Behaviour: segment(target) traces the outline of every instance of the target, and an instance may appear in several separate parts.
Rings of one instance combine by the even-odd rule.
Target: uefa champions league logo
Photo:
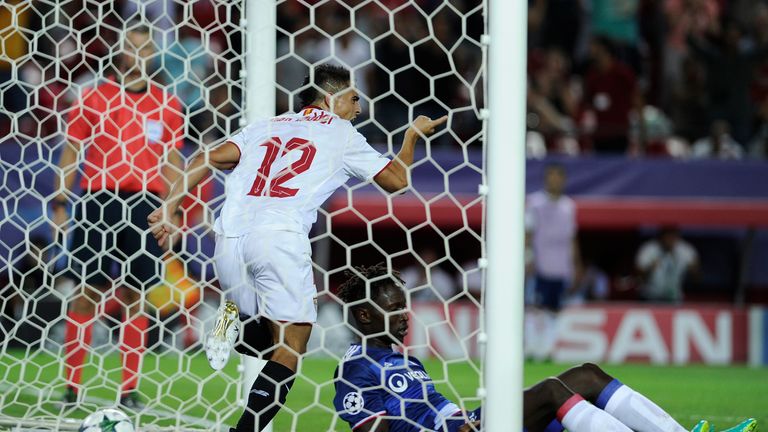
[[[360,393],[354,392],[348,392],[344,397],[343,401],[343,405],[345,409],[350,415],[354,415],[362,411],[364,404],[364,400]]]

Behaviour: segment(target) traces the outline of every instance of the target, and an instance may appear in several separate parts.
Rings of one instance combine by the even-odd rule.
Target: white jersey
[[[386,167],[390,160],[371,147],[350,122],[320,108],[309,107],[296,114],[289,114],[258,121],[245,127],[228,140],[238,146],[241,153],[239,163],[226,178],[224,205],[213,229],[219,234],[228,237],[237,237],[247,234],[255,228],[269,228],[307,233],[317,218],[317,210],[330,195],[352,176],[368,182]]]

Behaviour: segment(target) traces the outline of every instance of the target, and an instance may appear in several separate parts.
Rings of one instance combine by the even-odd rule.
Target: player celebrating
[[[348,272],[349,279],[339,288],[338,296],[349,309],[349,319],[362,340],[352,345],[335,372],[335,409],[354,431],[381,431],[416,432],[424,430],[454,432],[470,432],[479,425],[481,409],[465,413],[455,404],[436,391],[431,379],[420,361],[392,349],[392,344],[401,345],[408,331],[408,313],[403,283],[397,272],[390,273],[383,265],[356,268],[357,273]],[[524,425],[527,431],[561,432],[565,428],[572,432],[687,432],[672,417],[652,402],[591,363],[572,368],[555,378],[547,379],[524,391]],[[750,419],[728,431],[756,431],[756,420]],[[702,420],[692,431],[705,432],[710,431],[708,422]],[[369,285],[370,298],[365,294]]]
[[[422,116],[418,117],[406,132],[401,149],[394,161],[390,161],[373,149],[351,123],[361,111],[358,94],[352,86],[349,69],[330,65],[320,65],[306,78],[301,96],[304,107],[300,112],[261,120],[249,125],[214,149],[198,154],[188,166],[183,180],[174,184],[165,204],[148,217],[154,236],[162,246],[176,229],[166,218],[176,211],[185,193],[198,184],[210,171],[210,167],[233,170],[226,180],[226,197],[220,216],[215,222],[216,240],[215,265],[222,288],[230,299],[222,308],[213,332],[206,342],[206,350],[213,369],[220,369],[226,362],[239,329],[237,304],[246,316],[242,338],[253,348],[261,351],[273,344],[269,360],[252,386],[245,411],[237,425],[237,431],[261,430],[279,411],[293,382],[299,357],[304,353],[317,314],[308,233],[317,216],[318,207],[351,176],[367,182],[372,180],[388,192],[396,192],[408,186],[408,168],[413,162],[415,145],[419,137],[432,135],[436,128],[447,121],[447,116],[435,120]],[[268,343],[256,342],[266,334]]]
[[[64,402],[69,405],[77,401],[82,368],[90,341],[96,308],[108,288],[113,264],[123,268],[124,300],[128,310],[121,335],[121,350],[123,358],[123,380],[120,402],[124,407],[136,409],[142,406],[136,391],[148,319],[142,313],[141,291],[157,284],[161,270],[161,248],[150,239],[142,225],[183,166],[178,149],[183,143],[183,121],[180,101],[151,82],[148,76],[148,64],[155,52],[149,27],[138,19],[126,23],[118,74],[86,91],[70,110],[67,126],[67,141],[59,161],[60,176],[55,179],[58,193],[51,202],[58,238],[65,232],[69,217],[67,207],[79,164],[78,154],[84,147],[85,161],[81,183],[82,197],[73,207],[75,223],[71,249],[70,276],[82,285],[69,305],[65,337],[65,377],[68,383]]]

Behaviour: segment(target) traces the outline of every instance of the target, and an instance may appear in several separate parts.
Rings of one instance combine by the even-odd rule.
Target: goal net
[[[0,1],[0,175],[0,429],[74,430],[91,411],[118,405],[129,361],[142,353],[137,369],[137,395],[144,406],[127,412],[140,430],[224,430],[235,425],[244,405],[243,380],[249,369],[235,352],[222,372],[212,371],[201,348],[224,296],[213,268],[214,246],[213,221],[223,202],[225,172],[217,171],[184,200],[182,219],[184,239],[163,255],[160,282],[139,290],[127,274],[139,270],[126,263],[141,251],[120,250],[125,225],[147,234],[147,224],[130,218],[136,204],[130,194],[117,193],[97,204],[98,232],[94,241],[78,239],[78,206],[84,206],[82,180],[99,160],[87,157],[89,143],[76,151],[70,192],[61,194],[67,175],[59,167],[73,136],[66,133],[80,101],[90,90],[120,73],[128,22],[148,24],[154,48],[145,67],[153,84],[177,98],[184,125],[172,139],[186,164],[195,152],[216,145],[246,125],[256,102],[277,114],[301,110],[297,97],[303,79],[313,66],[329,62],[350,68],[364,108],[355,125],[373,147],[391,158],[397,153],[411,118],[449,116],[447,127],[417,146],[409,190],[392,196],[376,187],[352,181],[337,191],[324,205],[310,234],[319,318],[288,401],[272,423],[276,431],[350,430],[333,408],[333,371],[355,336],[345,323],[348,312],[334,294],[350,268],[382,262],[404,274],[411,313],[407,352],[421,359],[439,391],[467,411],[480,406],[481,352],[478,342],[482,319],[483,198],[478,188],[485,183],[483,137],[485,50],[480,37],[487,32],[483,0],[216,0]],[[95,308],[88,331],[73,318],[73,299],[97,273],[105,290],[89,300]],[[68,397],[67,378],[80,373],[76,405],[60,403]],[[129,307],[140,307],[147,318],[145,332],[126,318]],[[92,112],[104,133],[121,113]],[[152,131],[151,118],[145,126],[148,140],[166,141],[164,130]],[[134,165],[140,157],[121,141],[123,160]],[[68,325],[88,344],[68,347]],[[84,356],[77,373],[64,366],[66,357]],[[99,261],[97,266],[73,266],[73,253],[83,262]],[[172,163],[169,150],[161,150],[160,163]],[[128,98],[133,89],[120,89],[113,97]],[[114,182],[121,182],[119,167],[110,172]],[[275,77],[265,91],[262,76]],[[267,26],[257,17],[275,16]],[[68,219],[55,230],[60,213]],[[125,342],[138,332],[139,344]]]

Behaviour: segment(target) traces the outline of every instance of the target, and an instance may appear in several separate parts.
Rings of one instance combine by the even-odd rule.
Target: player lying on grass
[[[349,70],[340,66],[320,65],[306,78],[301,96],[304,107],[300,112],[255,121],[212,150],[199,153],[191,162],[181,179],[174,184],[165,203],[147,218],[154,236],[162,247],[177,229],[168,218],[177,211],[184,196],[214,169],[233,170],[227,177],[224,205],[213,227],[216,234],[215,265],[217,277],[228,300],[220,310],[214,330],[205,343],[206,354],[214,369],[221,369],[227,361],[243,320],[242,337],[250,347],[258,351],[268,350],[268,361],[253,384],[245,410],[237,425],[238,432],[261,430],[278,412],[293,384],[299,357],[305,353],[312,326],[317,317],[310,244],[308,233],[317,216],[318,207],[351,177],[375,183],[388,192],[400,191],[409,185],[408,167],[413,163],[415,145],[420,138],[432,135],[447,119],[447,115],[435,120],[420,115],[405,132],[400,152],[392,162],[373,148],[351,123],[361,111],[359,95],[352,86]]]
[[[350,347],[335,373],[335,407],[339,415],[356,431],[384,431],[415,432],[425,430],[456,432],[469,432],[478,427],[482,409],[464,412],[454,403],[436,391],[431,379],[420,361],[393,349],[392,344],[401,346],[408,331],[409,319],[405,294],[399,273],[389,271],[381,265],[356,268],[356,272],[349,272],[349,278],[340,288],[337,295],[349,309],[348,318],[362,340]],[[609,375],[596,365],[587,363],[570,369],[556,377],[546,379],[524,391],[524,425],[527,431],[559,432],[567,428],[571,432],[601,431],[686,432],[671,416],[651,401]],[[749,419],[728,431],[756,431],[756,421]],[[702,420],[692,431],[710,432],[708,422]],[[371,288],[367,296],[366,280]]]

